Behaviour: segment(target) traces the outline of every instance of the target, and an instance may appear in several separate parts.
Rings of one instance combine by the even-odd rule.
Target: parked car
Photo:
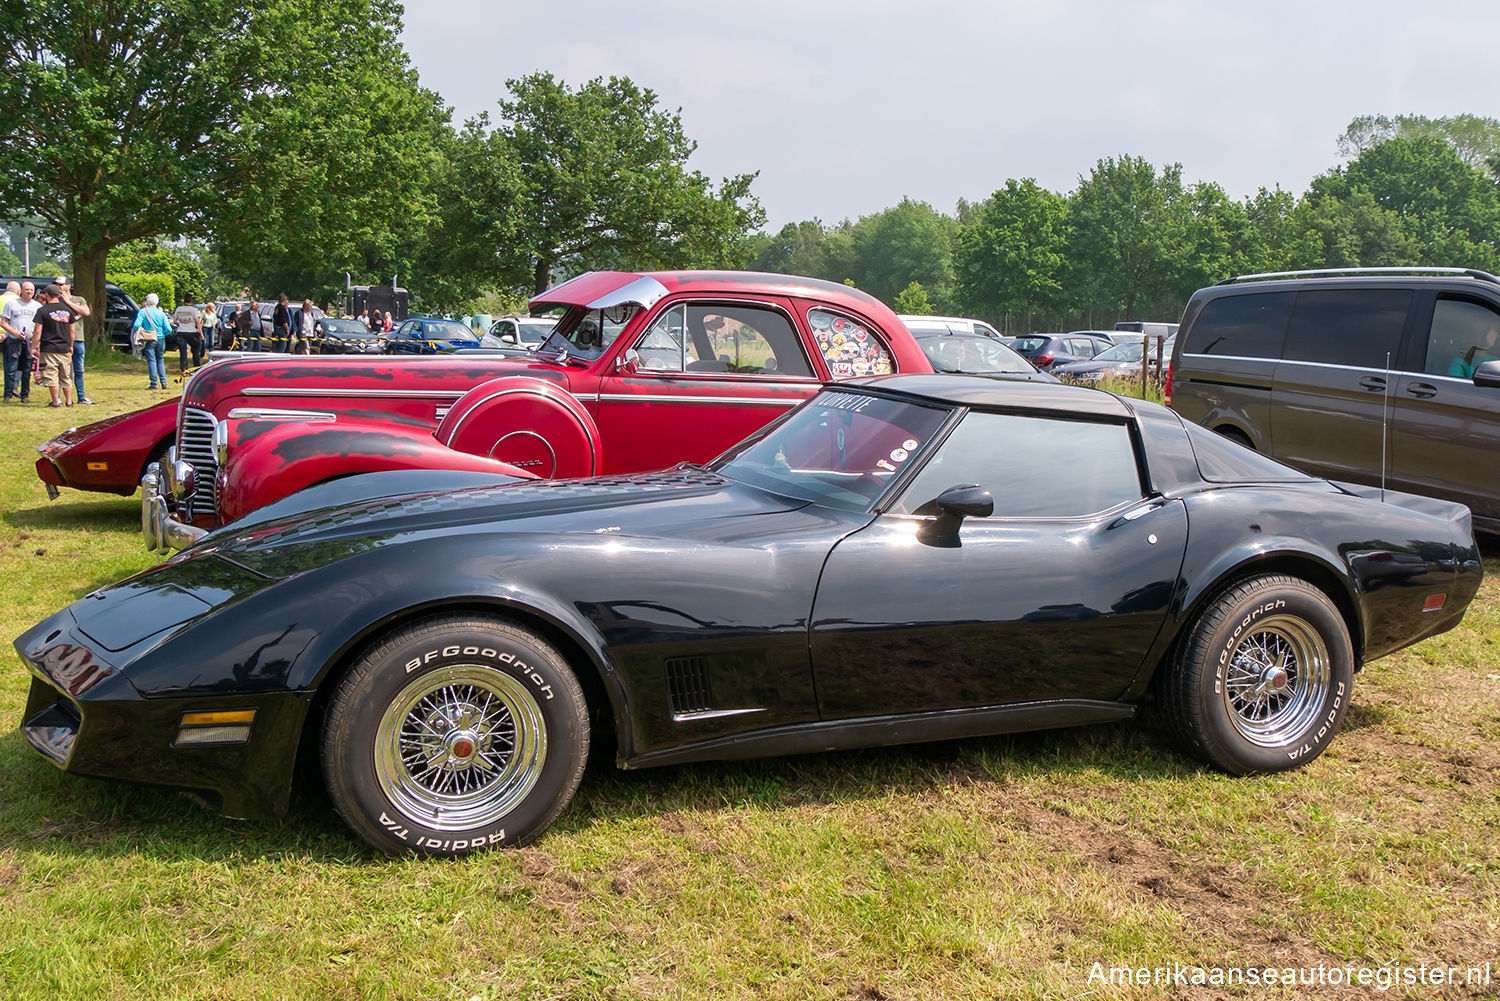
[[[1316,758],[1337,734],[1361,666],[1459,623],[1483,576],[1468,514],[1461,505],[1398,494],[1356,493],[1272,462],[1150,404],[1074,387],[927,374],[834,385],[708,465],[599,479],[545,482],[500,475],[423,470],[347,477],[295,495],[211,536],[161,566],[91,593],[22,634],[14,644],[33,677],[20,728],[34,750],[70,774],[188,787],[236,818],[283,814],[299,755],[318,759],[331,803],[357,835],[382,852],[450,856],[535,840],[571,801],[591,751],[629,768],[954,738],[1130,719],[1148,688],[1159,692],[1168,722],[1189,752],[1232,774],[1288,771]]]
[[[1463,269],[1391,268],[1243,276],[1195,293],[1187,306],[1170,373],[1170,402],[1187,418],[1313,474],[1450,499],[1470,506],[1481,529],[1500,533],[1500,477],[1496,464],[1500,430],[1500,277]]]
[[[1099,332],[1076,332],[1067,334],[1051,334],[1043,333],[1019,336],[1010,341],[1010,346],[1040,370],[1048,371],[1055,365],[1090,359],[1100,352],[1114,345],[1109,335]]]
[[[480,339],[467,325],[455,320],[425,317],[409,317],[386,335],[386,352],[396,354],[433,354],[458,348],[479,346]]]
[[[1140,380],[1143,355],[1147,356],[1152,373],[1159,374],[1158,347],[1154,338],[1148,353],[1143,335],[1122,342],[1101,352],[1088,361],[1054,364],[1050,372],[1063,381],[1082,383],[1096,383],[1107,378],[1133,380]],[[1170,337],[1159,347],[1161,359],[1170,359],[1175,343]]]
[[[992,325],[981,320],[966,318],[926,315],[898,314],[898,317],[914,335],[955,333],[974,334],[998,340],[1003,337]]]
[[[1048,374],[1040,372],[1023,357],[1000,341],[986,336],[960,333],[943,333],[939,334],[916,334],[915,339],[938,373],[982,375],[1055,383],[1059,380]]]
[[[539,346],[555,328],[559,318],[554,316],[512,316],[500,317],[492,323],[481,340],[481,346],[489,348],[512,348],[521,347],[533,349]]]
[[[598,273],[581,276],[537,296],[533,309],[564,309],[565,317],[542,347],[528,355],[464,354],[418,358],[335,356],[300,359],[245,357],[216,362],[185,385],[174,454],[143,479],[142,505],[149,546],[181,545],[197,529],[211,528],[306,486],[358,472],[398,468],[520,468],[552,477],[660,469],[679,461],[706,461],[817,391],[822,383],[875,373],[931,371],[931,364],[887,306],[844,285],[790,276],[731,272]],[[87,475],[61,448],[46,448],[37,469],[45,482],[89,489]],[[240,423],[264,432],[251,436]]]
[[[373,331],[358,319],[325,317],[314,324],[317,337],[316,352],[322,354],[373,354],[384,353],[386,334]]]

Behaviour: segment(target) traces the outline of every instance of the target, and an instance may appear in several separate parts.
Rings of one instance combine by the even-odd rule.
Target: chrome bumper
[[[167,554],[191,545],[207,534],[206,530],[176,520],[172,517],[170,504],[173,494],[167,473],[160,461],[149,464],[141,482],[141,521],[143,538],[148,552]],[[177,466],[187,466],[190,473],[191,467],[175,460],[175,448],[168,453],[167,462]]]

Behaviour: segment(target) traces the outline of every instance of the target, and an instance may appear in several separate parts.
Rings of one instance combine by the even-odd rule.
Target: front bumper
[[[168,471],[160,462],[149,464],[141,482],[141,522],[143,539],[148,552],[167,554],[191,545],[206,535],[207,531],[173,517],[174,499],[179,493],[173,490]],[[188,465],[175,458],[175,450],[170,450],[166,462],[179,467]],[[179,473],[177,482],[182,483],[184,477]]]

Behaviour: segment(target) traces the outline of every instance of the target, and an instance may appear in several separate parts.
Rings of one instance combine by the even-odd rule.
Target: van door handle
[[[1437,394],[1437,388],[1431,384],[1421,383],[1411,383],[1406,386],[1406,393],[1417,398],[1425,399],[1433,397]]]
[[[1359,385],[1364,388],[1371,391],[1384,391],[1386,387],[1386,381],[1383,377],[1375,376],[1364,376],[1359,381]]]

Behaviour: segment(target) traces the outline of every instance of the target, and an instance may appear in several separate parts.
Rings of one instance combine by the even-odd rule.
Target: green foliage
[[[1493,171],[1500,160],[1500,120],[1468,114],[1462,114],[1432,119],[1417,115],[1389,117],[1382,115],[1369,115],[1356,117],[1336,142],[1342,156],[1358,158],[1376,146],[1393,139],[1438,141],[1445,143],[1466,166]]]
[[[1181,184],[1181,165],[1165,165],[1159,175],[1147,160],[1126,155],[1101,159],[1070,199],[1069,282],[1075,295],[1082,295],[1081,303],[1123,310],[1126,318],[1135,318],[1138,308],[1169,296],[1180,288],[1177,275],[1182,259],[1177,239],[1186,229],[1191,210]]]
[[[166,275],[170,277],[173,300],[182,295],[191,295],[199,302],[204,301],[209,290],[206,270],[190,251],[181,247],[144,240],[122,245],[112,253],[107,271],[109,278],[128,290],[139,303],[140,297],[118,280],[115,275]],[[160,288],[150,288],[149,291],[161,292]]]
[[[932,306],[925,288],[918,281],[911,281],[895,298],[893,304],[893,310],[899,314],[912,315],[930,315],[933,311]]]
[[[15,275],[22,274],[24,270],[23,262],[5,246],[0,245],[0,273]]]
[[[679,111],[659,109],[656,95],[624,78],[594,79],[573,90],[546,72],[507,82],[513,97],[500,103],[500,128],[511,157],[502,170],[514,170],[514,244],[497,246],[492,242],[496,223],[486,219],[484,248],[500,257],[507,279],[500,286],[527,285],[537,293],[551,283],[554,272],[616,267],[647,268],[743,266],[750,258],[749,232],[765,218],[750,189],[754,173],[724,179],[716,192],[703,174],[687,169],[686,163],[696,146],[682,131]],[[509,177],[496,182],[508,188]]]
[[[850,257],[845,272],[859,288],[889,303],[911,281],[918,281],[929,290],[934,302],[943,306],[950,301],[953,277],[952,262],[953,243],[959,228],[957,220],[939,213],[926,203],[904,198],[898,205],[862,219],[848,230]]]
[[[1032,178],[1011,180],[980,204],[968,210],[969,221],[959,234],[954,258],[955,300],[966,313],[993,317],[1012,312],[1029,315],[1036,310],[1054,310],[1061,305],[1065,270],[1068,208],[1066,198],[1039,187]]]
[[[177,305],[177,293],[173,277],[169,272],[127,272],[111,274],[111,280],[127,292],[138,303],[143,304],[147,295],[153,292],[159,296],[159,307],[170,313]]]

